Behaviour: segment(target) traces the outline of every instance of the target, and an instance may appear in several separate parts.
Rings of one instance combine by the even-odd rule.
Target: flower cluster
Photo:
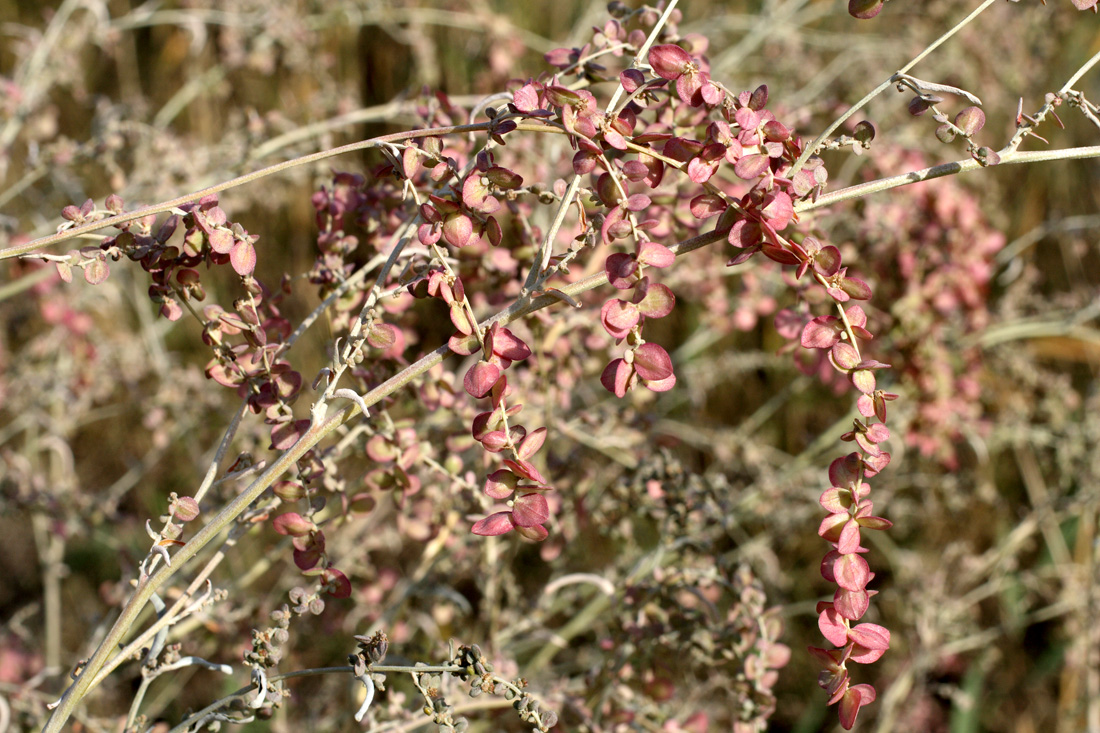
[[[107,259],[116,261],[125,256],[141,265],[152,281],[149,291],[150,300],[161,305],[160,314],[171,321],[178,320],[184,312],[180,302],[201,301],[206,297],[197,267],[203,264],[213,266],[229,264],[243,278],[250,276],[256,265],[255,236],[250,234],[240,225],[230,221],[218,204],[217,195],[208,195],[196,203],[182,205],[183,216],[171,215],[153,232],[156,216],[150,215],[116,225],[122,233],[105,239],[97,246],[72,251],[57,263],[59,273],[66,282],[71,281],[73,267],[83,268],[85,280],[94,285],[106,280],[110,272]],[[70,226],[90,223],[111,216],[126,213],[123,200],[112,193],[105,202],[106,210],[97,210],[91,198],[79,207],[72,205],[65,207],[62,214]],[[181,222],[186,230],[181,246],[167,244]]]
[[[898,396],[877,387],[875,372],[889,366],[862,356],[857,341],[871,339],[864,310],[848,301],[871,299],[872,291],[866,282],[850,274],[837,247],[796,231],[795,203],[813,197],[828,181],[821,159],[811,156],[802,166],[803,141],[769,111],[767,86],[732,96],[710,77],[706,61],[675,44],[654,45],[648,57],[653,79],[634,68],[620,73],[620,85],[630,96],[624,105],[602,113],[593,93],[530,80],[514,96],[512,109],[537,120],[552,112],[575,146],[574,173],[594,176],[593,195],[605,210],[599,231],[602,242],[609,245],[622,238],[634,238],[634,253],[615,252],[606,257],[604,269],[609,284],[621,290],[632,290],[630,297],[607,300],[601,311],[601,325],[615,340],[628,340],[629,350],[606,367],[600,381],[620,398],[637,382],[661,392],[676,382],[667,350],[640,337],[645,319],[667,316],[676,301],[671,289],[650,280],[644,268],[669,266],[676,254],[656,241],[666,230],[667,223],[653,214],[653,197],[630,187],[658,188],[671,168],[705,191],[690,198],[689,213],[699,221],[715,217],[736,252],[727,265],[741,265],[759,253],[780,265],[793,268],[796,282],[806,277],[838,306],[839,316],[812,317],[801,329],[801,346],[824,355],[825,361],[859,390],[858,408],[863,417],[841,439],[856,443],[861,452],[835,461],[829,473],[834,485],[821,500],[830,515],[818,532],[834,546],[823,564],[823,575],[840,586],[833,600],[820,607],[822,632],[840,649],[813,653],[826,655],[835,670],[822,684],[840,706],[842,723],[850,728],[860,707],[875,698],[870,686],[850,684],[846,662],[873,662],[890,644],[887,630],[865,623],[850,628],[868,609],[870,573],[859,538],[859,528],[888,529],[890,522],[872,515],[865,479],[885,467],[890,457],[880,446],[888,437],[885,404]],[[559,66],[580,61],[584,51],[554,54]],[[605,38],[625,35],[611,25],[602,31]],[[874,129],[865,125],[863,138],[869,141]],[[715,175],[726,166],[733,177]],[[699,137],[684,133],[686,129],[702,131]],[[670,95],[660,95],[664,86],[672,87]]]
[[[828,474],[833,485],[822,494],[819,502],[830,514],[820,525],[819,534],[834,546],[825,556],[821,566],[822,577],[838,586],[833,600],[818,602],[819,627],[824,637],[838,649],[811,648],[810,652],[825,666],[818,683],[830,694],[829,704],[839,703],[840,722],[847,730],[853,726],[860,707],[875,700],[875,688],[867,684],[851,684],[848,663],[870,663],[878,660],[890,646],[890,632],[878,624],[864,623],[854,625],[868,610],[870,597],[877,593],[867,587],[874,576],[862,554],[868,552],[860,543],[860,529],[888,529],[893,523],[872,514],[872,502],[866,498],[871,490],[864,478],[877,472],[859,452],[834,460]],[[863,444],[870,445],[879,457],[886,456],[865,435]]]
[[[544,493],[551,488],[531,460],[545,442],[547,431],[545,426],[528,432],[523,425],[510,421],[523,409],[521,404],[508,405],[506,399],[509,394],[508,381],[504,371],[514,362],[522,361],[531,355],[530,348],[507,329],[495,323],[486,330],[483,339],[482,358],[465,372],[464,389],[475,398],[489,398],[493,409],[479,414],[474,418],[471,430],[473,437],[490,453],[507,452],[512,457],[503,460],[504,467],[488,475],[483,490],[485,495],[496,501],[507,501],[509,509],[492,514],[474,524],[471,531],[476,535],[493,536],[503,534],[513,529],[529,539],[542,540],[549,535],[544,525],[550,517],[550,508]],[[518,492],[514,499],[508,498]]]

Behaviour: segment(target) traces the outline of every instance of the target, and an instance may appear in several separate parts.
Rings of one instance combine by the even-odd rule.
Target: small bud
[[[875,138],[876,132],[875,126],[870,121],[864,120],[857,124],[853,132],[853,137],[865,148],[869,148],[871,141]]]
[[[944,144],[951,143],[956,138],[957,134],[956,129],[946,123],[938,126],[935,133],[938,140]]]
[[[858,19],[870,19],[875,17],[881,12],[884,0],[849,0],[848,9],[849,14]]]
[[[999,155],[989,147],[983,146],[974,152],[972,156],[982,167],[1000,164],[1001,160]]]
[[[932,103],[924,98],[917,96],[910,100],[908,107],[909,113],[913,116],[920,116],[929,109]]]
[[[981,130],[985,123],[985,114],[981,109],[975,106],[971,106],[959,112],[954,121],[955,125],[962,130],[964,134],[968,137]]]

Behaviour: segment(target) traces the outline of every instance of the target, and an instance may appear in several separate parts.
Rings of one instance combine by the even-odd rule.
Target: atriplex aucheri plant
[[[1100,156],[1100,146],[1059,146],[1061,120],[1071,115],[1100,133],[1100,110],[1080,89],[1100,54],[1076,66],[1057,89],[1020,101],[1010,125],[991,126],[975,92],[909,73],[1001,0],[987,0],[941,27],[941,36],[826,125],[769,92],[769,80],[736,89],[716,69],[717,47],[687,24],[675,1],[650,6],[613,2],[572,46],[546,49],[542,66],[519,67],[524,36],[504,30],[489,56],[495,92],[461,100],[426,88],[356,121],[406,115],[404,128],[258,169],[249,161],[300,140],[282,119],[241,118],[242,165],[255,171],[200,187],[181,161],[144,137],[142,168],[127,160],[134,123],[105,111],[83,145],[56,144],[42,157],[31,144],[50,104],[37,78],[78,55],[80,32],[118,54],[119,34],[172,21],[138,9],[112,20],[108,6],[65,2],[4,84],[4,161],[27,166],[2,199],[19,197],[58,160],[103,166],[113,193],[64,206],[56,235],[10,238],[7,294],[25,293],[25,316],[49,326],[26,334],[12,321],[0,352],[4,503],[32,517],[46,588],[58,589],[65,543],[89,515],[99,528],[140,515],[153,544],[131,563],[127,536],[121,579],[104,585],[111,621],[90,627],[87,654],[64,680],[60,647],[47,650],[52,715],[29,684],[17,711],[26,725],[57,731],[73,716],[96,728],[148,730],[157,720],[147,708],[154,680],[206,668],[237,676],[236,691],[215,690],[169,723],[181,731],[274,717],[273,725],[336,725],[349,716],[389,731],[431,722],[444,732],[479,728],[477,709],[513,708],[488,724],[530,730],[763,730],[776,710],[775,688],[792,655],[781,639],[783,609],[770,605],[740,517],[746,495],[787,532],[817,533],[829,599],[816,602],[818,682],[847,730],[878,693],[861,665],[877,661],[898,641],[871,600],[880,590],[863,530],[890,530],[892,522],[873,513],[869,480],[892,465],[886,416],[902,415],[901,438],[929,461],[957,469],[960,438],[983,431],[977,339],[988,323],[987,295],[1005,239],[987,225],[970,192],[947,180],[900,199],[899,187],[959,173]],[[660,400],[695,394],[710,377],[692,365],[703,341],[754,329],[763,315],[771,350],[825,386],[814,399],[841,404],[799,428],[851,444],[841,451],[804,450],[808,464],[778,481],[815,485],[824,519],[786,509],[759,489],[794,456],[762,458],[745,425],[713,458],[736,457],[755,481],[687,465]],[[318,33],[303,8],[277,10],[257,1],[247,12],[284,13],[250,40],[246,16],[178,11],[197,45],[218,26],[225,68],[312,68],[293,33]],[[266,221],[235,214],[234,195],[265,195],[322,160],[334,167],[311,193],[313,260],[283,254],[267,269],[269,251],[294,245],[269,235]],[[131,392],[147,455],[107,489],[91,495],[76,464],[103,449],[85,427],[118,387]],[[875,98],[895,88],[917,127],[964,159],[934,166],[860,115]],[[450,7],[382,11],[382,24],[430,57],[435,51],[415,11],[444,26],[467,17]],[[91,712],[87,696],[128,661],[139,661],[136,687],[119,710]],[[331,703],[340,686],[319,684],[312,701],[290,701],[293,677],[355,678],[364,692],[352,705]],[[138,312],[140,340],[103,321],[137,289],[159,308],[160,323]],[[358,647],[339,668],[310,652],[309,635],[339,636]],[[164,341],[171,330],[204,344],[200,366],[173,360]],[[850,0],[847,13],[888,27],[897,2]],[[141,176],[146,193],[194,182],[171,200],[131,202],[126,186]],[[745,42],[807,2],[769,3]],[[151,470],[161,455],[203,466],[201,479]],[[126,499],[137,482],[166,477],[143,506]],[[786,567],[786,584],[813,585],[810,570]],[[864,217],[826,213],[866,196]],[[84,310],[101,291],[114,293],[97,320]],[[590,635],[582,651],[548,672],[557,655]],[[262,605],[247,598],[251,586],[277,589]],[[174,108],[166,103],[151,124],[167,130]],[[750,426],[767,421],[770,401],[757,403]],[[1036,521],[1053,549],[1061,529]],[[1096,33],[1095,12],[1071,17]],[[1047,15],[1078,13],[1062,0]],[[581,604],[574,585],[599,591]]]

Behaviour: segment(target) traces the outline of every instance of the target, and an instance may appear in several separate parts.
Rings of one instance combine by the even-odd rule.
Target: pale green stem
[[[307,432],[206,525],[184,546],[172,556],[172,566],[163,566],[139,585],[93,656],[60,700],[43,733],[57,733],[71,714],[76,705],[100,678],[98,674],[129,629],[134,625],[148,600],[167,580],[204,547],[212,541],[302,457],[341,425],[359,413],[358,405],[350,404],[310,427]],[[404,387],[439,363],[451,352],[446,344],[422,358],[364,396],[364,403],[369,407]],[[506,325],[540,309],[561,303],[559,299],[550,295],[544,295],[529,301],[515,304],[485,322],[486,327],[496,322]],[[682,242],[670,248],[678,256],[726,238],[726,232],[710,232]],[[606,272],[599,272],[579,281],[563,286],[560,290],[572,298],[607,283]],[[477,340],[471,335],[466,341]]]
[[[649,50],[655,40],[666,23],[667,19],[677,5],[678,0],[671,0],[668,5],[640,48],[633,61],[630,68],[637,68],[644,63]],[[614,108],[624,91],[621,82],[616,89],[611,99],[605,109],[606,113],[610,114]]]
[[[998,0],[986,0],[965,18],[941,36],[916,56],[910,62],[893,74],[837,119],[806,148],[795,163],[789,175],[792,176],[802,168],[808,158],[813,155],[831,134],[858,111],[893,84],[896,75],[906,73],[936,49],[973,20],[981,13]]]
[[[808,200],[800,202],[794,206],[796,212],[808,211],[833,205],[840,202],[907,185],[959,173],[972,171],[983,167],[976,160],[968,159],[942,164],[924,169],[852,186],[819,196],[816,200]],[[1100,157],[1100,145],[1048,151],[1033,151],[1017,152],[1004,155],[998,165],[1006,165]]]

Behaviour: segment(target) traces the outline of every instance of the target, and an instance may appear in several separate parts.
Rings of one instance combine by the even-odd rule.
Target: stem
[[[847,120],[873,99],[894,83],[896,75],[906,73],[952,36],[968,24],[997,0],[985,0],[982,4],[961,21],[927,47],[897,72],[883,82],[826,128],[803,152],[794,165],[789,175],[792,176],[800,170],[811,155],[815,153],[829,136]]]
[[[654,26],[636,55],[630,67],[631,68],[637,68],[644,63],[643,59],[646,57],[650,48],[664,26],[669,16],[672,12],[677,4],[679,0],[671,0],[668,4],[658,21]],[[617,103],[624,91],[621,82],[616,89],[611,99],[605,109],[605,113],[609,114],[614,110]]]
[[[320,422],[313,424],[301,438],[223,509],[173,556],[173,564],[159,569],[138,586],[113,626],[74,682],[65,692],[44,729],[44,733],[58,733],[76,705],[103,677],[99,673],[128,630],[134,625],[148,600],[167,580],[226,528],[302,457],[322,440],[359,412],[358,404],[349,404]],[[451,351],[445,343],[362,397],[367,408],[401,389],[442,361]],[[515,303],[483,323],[486,327],[496,322],[506,325],[534,312],[561,302],[556,296],[544,295],[527,301]],[[684,241],[669,248],[678,256],[725,239],[728,231],[713,231]],[[602,271],[579,281],[565,285],[559,290],[572,297],[607,283],[607,273]],[[465,341],[476,340],[472,334]]]
[[[968,159],[942,164],[917,171],[855,185],[827,194],[821,195],[815,200],[801,202],[793,206],[796,212],[809,211],[856,198],[902,186],[964,172],[968,172],[983,167],[976,160]],[[1016,152],[1003,155],[999,165],[1023,164],[1059,160],[1080,159],[1100,157],[1100,146],[1089,146],[1049,151],[1036,151]]]
[[[849,319],[841,302],[834,302],[839,313],[839,316],[843,323],[851,346],[855,349],[857,358],[861,363],[863,359],[860,353],[858,342]]]
[[[581,176],[575,175],[562,199],[549,230],[544,239],[538,262],[533,263],[523,287],[524,292],[531,292],[536,286],[542,273],[548,265],[552,254],[554,240],[564,220],[565,216],[575,197],[580,186]]]
[[[168,733],[182,733],[188,730],[193,723],[229,704],[235,699],[250,695],[257,689],[254,683],[237,690],[192,714],[182,722],[171,729]],[[370,672],[417,675],[422,674],[460,674],[464,669],[452,664],[445,665],[420,665],[414,666],[400,665],[370,665]],[[277,682],[300,677],[315,676],[330,674],[350,674],[354,672],[354,668],[350,666],[335,666],[300,670],[266,677],[269,683]],[[493,675],[494,682],[519,694],[523,692],[513,682],[497,675]],[[499,707],[510,707],[513,703],[501,699]],[[416,726],[430,724],[430,720],[416,721]]]
[[[55,234],[39,238],[25,244],[0,250],[0,260],[8,259],[32,252],[39,249],[105,228],[127,223],[149,215],[167,212],[181,205],[195,201],[207,196],[237,187],[292,168],[338,156],[346,153],[378,147],[384,144],[421,137],[485,131],[491,127],[491,121],[475,124],[413,130],[378,137],[284,161],[180,197],[101,220],[74,227]],[[564,131],[551,125],[534,122],[519,122],[516,129],[534,132],[564,134]]]
[[[0,261],[24,254],[98,230],[119,225],[153,214],[163,213],[210,195],[234,188],[286,170],[352,152],[378,147],[384,144],[423,137],[486,131],[491,127],[491,121],[475,124],[413,130],[386,135],[358,142],[284,161],[180,197],[101,220],[74,227],[18,246],[0,250]],[[518,129],[531,131],[554,132],[548,125],[519,123]]]

